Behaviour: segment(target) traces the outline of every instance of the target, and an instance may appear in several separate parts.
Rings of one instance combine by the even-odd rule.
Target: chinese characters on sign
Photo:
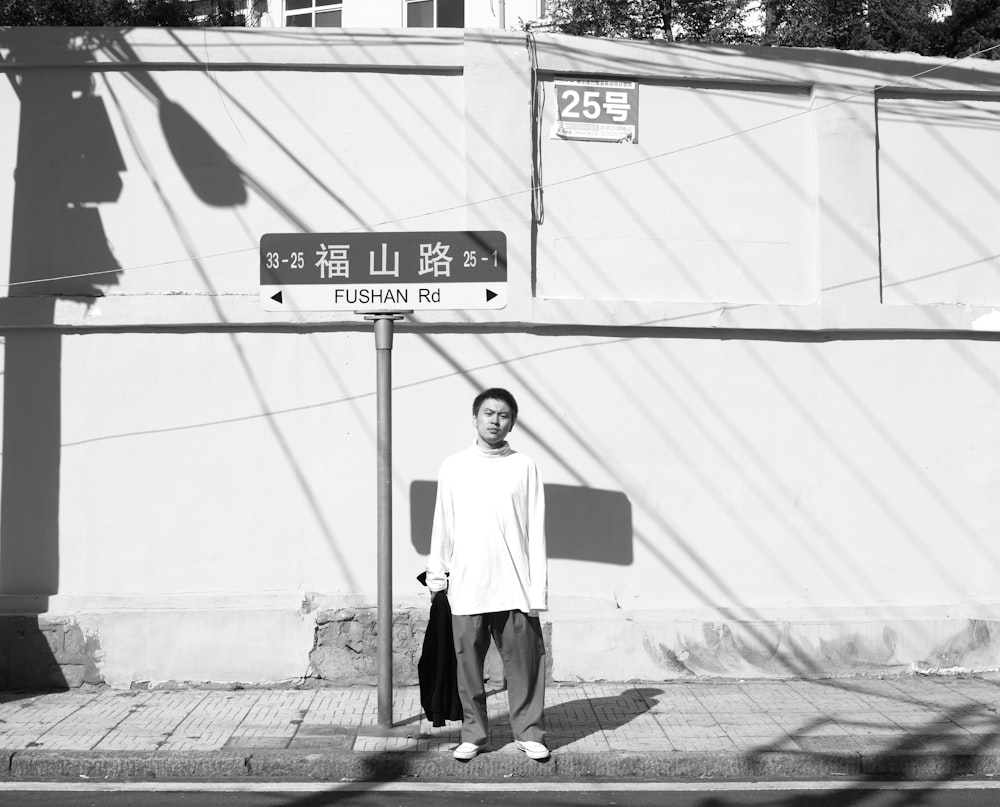
[[[554,139],[590,140],[610,142],[638,143],[638,89],[634,81],[557,78],[554,82],[557,105],[557,120],[550,135]]]
[[[260,241],[261,300],[267,310],[402,310],[468,308],[503,308],[506,304],[507,259],[505,234],[494,231],[458,231],[445,232],[317,234],[313,233],[265,234]]]

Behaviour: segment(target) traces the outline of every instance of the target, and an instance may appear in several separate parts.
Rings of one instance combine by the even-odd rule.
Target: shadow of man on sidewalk
[[[547,705],[545,711],[546,733],[546,745],[553,751],[600,732],[616,730],[649,711],[656,702],[656,696],[663,694],[663,690],[650,687],[635,687],[611,696],[577,699]],[[509,720],[505,726],[509,732]]]
[[[663,690],[651,687],[635,687],[614,695],[590,698],[578,698],[545,706],[546,742],[550,750],[555,750],[600,732],[616,730],[650,711],[656,702],[656,696],[663,694]],[[360,760],[361,770],[357,781],[374,783],[381,781],[398,781],[412,775],[407,755],[389,752],[374,755]],[[275,803],[272,807],[324,807],[358,799],[358,793],[332,785],[330,790]],[[490,749],[495,750],[511,741],[508,713],[501,713],[490,718]],[[563,800],[563,795],[552,794],[549,805],[577,803],[575,799]],[[488,693],[491,698],[503,691],[496,690]]]

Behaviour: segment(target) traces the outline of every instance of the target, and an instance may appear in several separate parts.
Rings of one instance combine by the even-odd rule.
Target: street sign
[[[262,235],[260,242],[260,298],[264,309],[272,311],[395,311],[504,308],[507,303],[507,261],[505,233],[497,231],[445,231],[437,232],[351,233],[283,233]]]

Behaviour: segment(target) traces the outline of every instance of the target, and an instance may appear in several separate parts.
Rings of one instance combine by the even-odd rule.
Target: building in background
[[[545,0],[242,0],[232,0],[236,18],[234,24],[250,27],[379,28],[515,28],[521,20],[534,20],[544,16]],[[192,0],[206,15],[216,13],[224,0]]]

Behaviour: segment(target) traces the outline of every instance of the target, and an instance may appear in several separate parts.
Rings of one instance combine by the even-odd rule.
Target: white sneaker
[[[528,758],[535,760],[544,760],[549,758],[550,754],[549,750],[546,746],[539,742],[533,741],[519,741],[516,741],[516,748],[524,752]]]
[[[467,742],[463,742],[453,750],[453,755],[455,759],[464,761],[471,760],[481,752],[485,746]]]

